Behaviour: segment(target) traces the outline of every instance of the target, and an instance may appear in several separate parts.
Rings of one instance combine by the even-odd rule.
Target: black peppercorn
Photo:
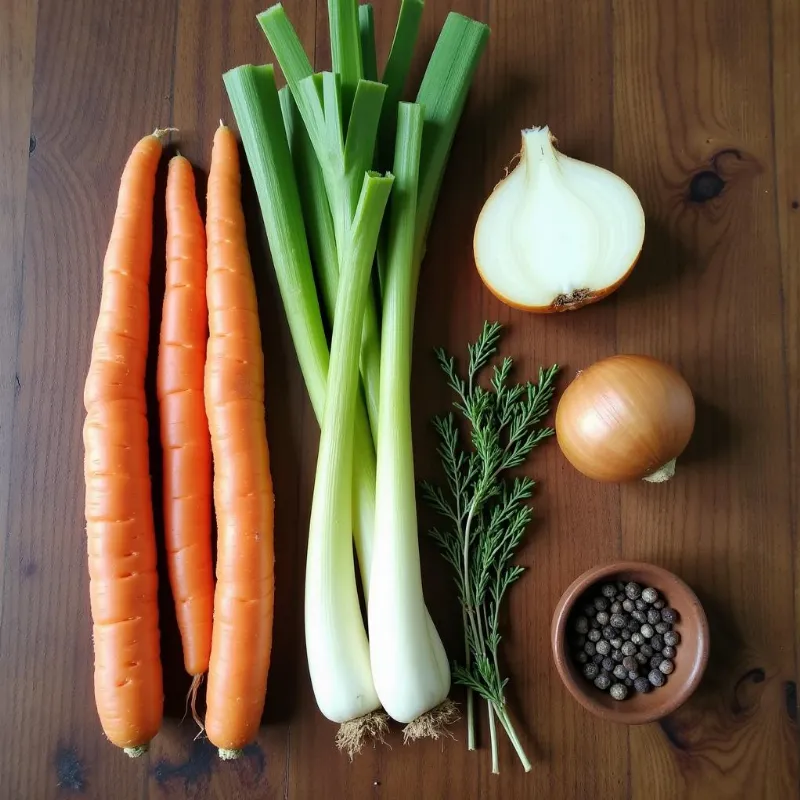
[[[677,622],[678,618],[678,614],[674,609],[670,608],[663,608],[661,611],[661,617],[664,622],[673,623]]]
[[[609,640],[616,637],[617,633],[615,629],[609,625],[606,625],[602,630],[602,637],[607,640]]]
[[[639,649],[639,652],[643,654],[647,659],[651,658],[654,654],[654,648],[649,644],[642,644]]]
[[[580,634],[586,634],[589,629],[589,623],[588,619],[584,616],[580,616],[575,620],[574,627],[575,631]]]
[[[595,653],[595,654],[592,658],[593,663],[597,665],[601,665],[605,657],[600,654]]]
[[[623,641],[621,637],[617,637],[610,640],[610,644],[613,649],[619,649],[623,646]]]
[[[635,632],[631,634],[630,641],[637,645],[642,645],[645,641],[644,637],[642,636],[640,632]]]
[[[629,655],[624,657],[621,664],[625,670],[629,671],[636,670],[638,666],[638,662],[636,660],[632,655]]]
[[[611,683],[611,679],[606,675],[601,673],[594,679],[594,683],[597,688],[605,691],[610,687]],[[662,674],[660,672],[657,674],[661,675],[662,680],[664,679]]]
[[[596,652],[601,654],[605,656],[610,654],[612,648],[611,647],[610,643],[606,640],[602,639],[595,644]]]
[[[607,611],[602,611],[597,613],[595,618],[600,626],[607,626],[609,622],[610,616]]]
[[[593,602],[594,606],[597,611],[603,611],[607,610],[608,606],[608,600],[605,598],[600,596],[594,598]]]
[[[631,614],[632,618],[641,624],[647,623],[647,616],[643,611],[634,610]]]
[[[629,613],[635,610],[635,605],[633,600],[627,598],[621,603],[623,610]]]
[[[660,599],[653,603],[653,607],[660,610],[664,608],[665,604],[664,600]]]
[[[663,674],[667,675],[671,674],[674,670],[674,665],[672,661],[668,659],[664,659],[659,665],[659,669]]]
[[[623,684],[618,683],[611,686],[610,691],[611,696],[616,700],[621,701],[627,697],[628,691],[627,687]]]
[[[676,648],[672,646],[666,645],[662,648],[661,655],[666,659],[674,659],[676,655]]]
[[[646,614],[648,624],[654,625],[661,621],[661,614],[658,610],[650,609]]]
[[[676,631],[669,631],[663,635],[664,644],[673,647],[677,646],[680,642],[680,634]]]
[[[596,652],[596,647],[595,643],[591,641],[587,641],[584,646],[584,651],[590,656],[594,656]]]
[[[642,591],[640,585],[634,582],[629,582],[625,587],[625,593],[629,599],[633,599],[634,600],[640,597]]]
[[[598,629],[602,627],[596,617],[592,617],[594,618],[590,618],[590,628],[594,629]]]
[[[593,681],[600,673],[599,667],[593,663],[586,663],[583,668],[583,673],[586,678]]]
[[[611,613],[621,613],[623,609],[622,610],[622,605],[619,601],[615,601],[610,604],[609,609]]]
[[[662,651],[664,643],[663,637],[659,634],[655,634],[650,640],[651,646],[657,651]]]
[[[637,663],[643,666],[648,664],[648,657],[639,651],[634,657],[636,659]]]
[[[607,672],[612,672],[615,666],[615,662],[612,658],[607,656],[608,657],[604,657],[601,665],[603,670]]]
[[[636,610],[640,611],[644,611],[647,609],[647,605],[641,598],[636,600],[635,601],[635,606]]]
[[[659,598],[658,592],[652,587],[648,587],[643,590],[641,594],[642,600],[650,604],[656,602]]]
[[[628,674],[628,678],[632,681],[636,680],[640,675],[639,671],[637,670],[631,670]]]
[[[640,629],[640,633],[647,639],[653,638],[655,632],[652,626],[646,623],[646,624],[642,625]]]
[[[574,646],[578,648],[582,648],[586,641],[587,637],[581,634],[576,634],[571,637],[571,641]]]
[[[636,620],[631,617],[629,617],[627,621],[627,629],[632,633],[640,629],[640,623]]]
[[[619,581],[616,581],[616,587],[618,592],[623,592],[625,588],[625,583],[622,581],[617,580]]]
[[[648,693],[651,689],[651,685],[648,678],[642,676],[634,680],[634,688],[637,692],[642,693]]]
[[[626,628],[623,628],[619,633],[620,638],[624,641],[629,641],[632,635],[632,632]]]
[[[610,619],[610,625],[615,628],[619,629],[625,627],[627,623],[625,617],[620,614],[613,614]]]
[[[654,625],[655,632],[662,635],[671,629],[671,624],[663,622],[659,622]]]
[[[628,672],[622,664],[617,664],[614,669],[613,672],[614,677],[620,680],[624,681],[627,676]]]
[[[579,664],[585,664],[588,662],[589,658],[585,652],[581,651],[575,657]]]
[[[632,656],[636,653],[637,649],[636,645],[632,641],[628,641],[623,643],[621,648],[623,655],[628,656]]]
[[[583,612],[586,616],[591,618],[597,613],[596,610],[592,604],[588,604],[583,607]]]
[[[654,669],[648,674],[648,679],[651,684],[656,687],[662,687],[666,681],[664,674],[658,669]]]
[[[616,662],[620,662],[622,661],[624,657],[621,650],[614,650],[611,655],[612,659]]]
[[[601,634],[599,630],[593,629],[589,631],[587,636],[588,640],[597,643],[601,638]]]
[[[655,654],[650,660],[649,662],[651,669],[657,669],[661,663],[665,659],[659,654]]]
[[[614,598],[617,593],[617,589],[615,585],[609,583],[602,586],[601,591],[602,595],[607,598]]]
[[[632,678],[628,677],[629,678],[626,678],[624,682],[626,686],[626,687],[630,688],[633,687],[634,681]]]

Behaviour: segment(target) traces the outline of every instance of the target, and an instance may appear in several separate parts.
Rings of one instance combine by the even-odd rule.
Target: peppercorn
[[[658,669],[653,669],[648,675],[648,679],[651,684],[656,687],[662,687],[666,681],[664,674]]]
[[[646,615],[648,624],[654,625],[661,621],[661,614],[658,610],[650,609]]]
[[[624,681],[627,676],[627,672],[628,672],[622,664],[619,664],[614,667],[613,673],[614,677],[620,680]]]
[[[602,586],[601,590],[601,594],[605,597],[610,599],[616,596],[617,590],[615,585],[609,583]]]
[[[666,645],[662,648],[661,655],[666,659],[674,659],[676,655],[676,648],[672,646]]]
[[[626,628],[624,628],[619,632],[619,636],[624,640],[622,641],[629,641],[632,635],[631,631]]]
[[[632,633],[640,629],[640,623],[636,620],[629,616],[627,623],[627,629]]]
[[[633,687],[633,682],[635,681],[629,677],[627,678],[626,678],[624,682],[626,686],[630,688]]]
[[[619,601],[615,601],[610,604],[609,609],[611,613],[621,613],[623,609],[622,610],[622,605]]]
[[[611,696],[616,700],[621,701],[627,697],[628,691],[627,687],[623,684],[618,683],[611,686],[610,691]]]
[[[590,628],[595,629],[599,629],[602,627],[601,625],[596,618],[597,617],[593,617],[591,618],[590,619]]]
[[[663,622],[659,622],[654,625],[655,632],[659,634],[663,634],[670,630],[671,630],[671,624]]]
[[[647,639],[653,638],[655,632],[652,626],[646,623],[646,624],[642,625],[640,629],[640,633]]]
[[[635,645],[642,645],[645,641],[644,637],[642,636],[640,632],[635,632],[631,634],[630,641]]]
[[[604,657],[601,665],[603,670],[607,672],[612,672],[615,666],[615,662],[612,658],[607,656],[608,657]]]
[[[644,643],[639,649],[639,652],[646,656],[649,660],[654,654],[654,648],[649,644]]]
[[[611,684],[611,679],[606,675],[601,673],[594,679],[594,683],[597,688],[604,691],[608,689]],[[663,674],[662,679],[663,681]]]
[[[625,596],[624,591],[620,593],[619,593],[615,596],[615,600],[619,602],[621,602],[625,599],[626,595]]]
[[[634,688],[637,692],[642,693],[647,693],[651,690],[651,686],[650,682],[647,677],[642,676],[635,679],[634,682]]]
[[[647,603],[651,604],[655,602],[659,599],[659,595],[657,591],[652,587],[648,587],[643,590],[641,594],[641,599]]]
[[[678,615],[676,611],[672,608],[662,608],[661,611],[661,617],[663,621],[669,623],[674,624],[678,619]]]
[[[625,617],[620,614],[613,614],[610,619],[610,625],[615,628],[621,628],[625,627],[627,623]],[[585,632],[584,630],[579,632]]]
[[[592,658],[593,663],[597,665],[601,665],[604,659],[604,657],[600,654],[596,653]]]
[[[648,662],[648,657],[639,651],[634,657],[639,665],[646,665]]]
[[[625,583],[622,581],[618,580],[617,582],[616,580],[616,587],[618,592],[620,592],[624,591],[625,587]]]
[[[590,618],[594,616],[597,612],[593,604],[588,604],[583,607],[583,612],[586,616]]]
[[[632,682],[637,679],[640,675],[640,674],[638,670],[632,670],[628,672],[628,677],[631,681]]]
[[[601,639],[601,640],[597,642],[595,646],[596,652],[601,654],[605,656],[610,654],[612,648],[611,647],[610,643],[606,640]]]
[[[623,658],[622,662],[622,666],[628,671],[636,670],[638,665],[636,660],[632,655],[628,655]]]
[[[663,657],[657,653],[649,661],[651,669],[657,669],[662,661],[663,661]]]
[[[647,616],[643,611],[634,610],[631,614],[632,618],[641,624],[647,623]]]
[[[674,665],[672,661],[668,659],[664,659],[659,665],[659,669],[663,674],[667,675],[671,674],[674,670]]]
[[[593,663],[586,663],[583,668],[583,673],[586,678],[593,681],[600,673],[599,667]]]
[[[582,648],[585,643],[587,636],[580,634],[574,634],[571,638],[573,645],[578,648]]]
[[[617,633],[615,629],[609,625],[606,625],[602,630],[602,637],[607,640],[609,640],[616,637]]]
[[[591,641],[587,641],[584,646],[584,651],[590,656],[594,656],[596,652],[596,647],[595,643]]]
[[[677,646],[680,642],[680,634],[676,631],[669,631],[663,635],[664,644],[673,647]]]
[[[581,651],[581,652],[577,653],[576,658],[579,664],[587,664],[589,657],[585,652]]]
[[[638,583],[633,582],[629,582],[625,587],[625,593],[629,599],[633,599],[634,600],[640,597],[641,593],[641,588]]]
[[[608,606],[608,600],[601,596],[599,596],[594,598],[593,602],[594,606],[597,611],[603,611],[607,610]]]
[[[588,619],[584,616],[580,616],[575,620],[574,627],[575,631],[580,634],[586,634],[589,629],[589,623]]]
[[[663,648],[664,642],[663,637],[659,634],[655,634],[650,640],[651,645],[655,650],[660,652]]]
[[[621,637],[618,637],[610,640],[611,647],[614,649],[621,649],[622,645],[623,645],[623,641]]]
[[[597,643],[601,638],[601,634],[599,630],[593,629],[589,631],[587,636],[588,640]]]
[[[635,606],[634,602],[630,599],[626,598],[622,603],[623,610],[629,613],[635,610]]]
[[[635,606],[636,610],[641,611],[645,611],[647,608],[647,604],[640,598],[635,600]]]
[[[623,655],[628,656],[632,656],[636,653],[637,649],[636,645],[632,641],[624,642],[621,648]]]
[[[600,626],[608,626],[610,617],[606,611],[602,611],[597,613],[595,618]]]
[[[622,661],[624,657],[621,650],[614,650],[611,655],[612,659],[616,662],[620,662]]]
[[[660,599],[653,603],[653,607],[660,610],[664,608],[665,606],[665,601],[661,599]]]

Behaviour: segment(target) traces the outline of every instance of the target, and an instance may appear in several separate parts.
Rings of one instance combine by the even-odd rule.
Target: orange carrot
[[[255,289],[245,233],[237,141],[231,130],[221,125],[215,135],[209,176],[206,226],[207,234],[209,333],[205,378],[205,397],[214,461],[214,494],[218,531],[216,582],[210,667],[208,672],[206,732],[222,758],[234,758],[256,736],[264,704],[272,641],[274,588],[273,499],[265,421],[263,358]]]
[[[211,546],[211,448],[204,402],[204,374],[207,338],[206,270],[205,231],[197,203],[192,166],[187,159],[177,156],[170,160],[166,193],[167,234],[166,281],[158,356],[157,381],[163,461],[164,520],[168,571],[182,643],[185,669],[193,678],[190,694],[193,715],[198,719],[194,706],[196,691],[209,663],[213,605],[213,580]]]
[[[87,537],[95,658],[95,699],[106,737],[133,757],[142,754],[161,726],[163,702],[157,598],[156,553],[148,456],[148,431],[144,385],[148,340],[149,310],[148,284],[149,280],[155,179],[162,148],[158,131],[137,142],[123,171],[113,227],[104,262],[102,292],[84,398],[87,415],[84,426]]]

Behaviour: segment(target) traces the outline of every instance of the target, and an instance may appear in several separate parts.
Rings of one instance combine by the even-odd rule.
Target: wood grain
[[[709,0],[705,3],[622,0],[427,0],[410,97],[449,9],[487,21],[493,30],[453,149],[421,278],[413,390],[415,453],[419,477],[439,475],[429,420],[452,401],[430,353],[440,344],[459,356],[487,318],[507,324],[502,350],[516,358],[520,378],[551,362],[562,364],[562,387],[583,367],[612,352],[644,352],[668,360],[683,371],[698,396],[698,428],[674,482],[665,486],[604,486],[578,476],[550,440],[532,456],[535,518],[520,559],[530,570],[511,594],[504,656],[514,717],[535,768],[525,776],[503,741],[500,778],[491,775],[484,713],[478,753],[467,753],[463,722],[454,727],[456,739],[404,747],[396,729],[387,746],[364,752],[352,764],[332,746],[335,727],[318,714],[309,684],[302,624],[305,544],[318,438],[285,321],[252,186],[245,180],[244,197],[265,347],[268,426],[276,494],[277,605],[275,647],[262,734],[239,763],[222,764],[183,716],[186,679],[168,588],[162,580],[162,639],[168,718],[148,757],[132,764],[103,739],[94,708],[83,515],[81,394],[100,290],[100,269],[122,164],[134,140],[158,124],[180,129],[172,144],[195,163],[201,195],[217,120],[232,121],[220,74],[238,64],[272,59],[254,15],[268,4],[257,0],[147,0],[138,4],[7,0],[0,15],[0,574],[0,701],[7,714],[0,732],[0,798],[176,798],[507,797],[590,798],[800,798],[796,687],[800,642],[796,513],[800,424],[800,278],[800,164],[796,142],[800,116],[800,10],[793,0]],[[520,128],[549,123],[566,153],[616,170],[640,193],[649,220],[644,253],[628,284],[610,299],[572,314],[538,317],[507,309],[485,291],[472,265],[471,232],[481,204],[519,147]],[[620,557],[646,558],[678,571],[698,591],[711,617],[713,655],[707,678],[692,701],[663,723],[630,730],[597,722],[572,701],[557,677],[549,651],[549,617],[565,585],[590,565]],[[451,656],[460,657],[459,616],[446,567],[423,534],[421,540],[426,599]],[[317,68],[330,66],[325,1],[285,0],[287,10]],[[389,52],[397,1],[381,0],[375,10],[379,64]],[[163,251],[153,258],[151,333],[158,330],[163,282]],[[154,497],[161,495],[156,411],[151,416]],[[158,210],[156,236],[163,236],[163,207]]]

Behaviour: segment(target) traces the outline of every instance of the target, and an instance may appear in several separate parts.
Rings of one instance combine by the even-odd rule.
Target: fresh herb
[[[558,366],[539,371],[538,383],[509,384],[513,362],[508,356],[493,366],[489,389],[481,386],[478,380],[496,352],[502,325],[486,322],[477,342],[468,346],[467,378],[460,377],[454,358],[441,349],[435,353],[449,385],[457,397],[454,405],[456,412],[433,420],[440,442],[438,450],[447,480],[444,488],[425,482],[421,485],[425,499],[447,524],[430,532],[453,569],[463,614],[465,634],[465,663],[454,666],[453,679],[467,688],[468,747],[474,749],[473,691],[488,702],[493,772],[499,772],[495,716],[505,730],[527,772],[531,767],[508,714],[504,689],[509,679],[502,677],[499,665],[500,608],[507,591],[525,569],[512,561],[533,513],[527,502],[535,483],[528,476],[508,478],[508,471],[523,464],[532,449],[554,433],[551,428],[538,426],[548,412]],[[457,415],[466,419],[471,447],[463,444]]]

